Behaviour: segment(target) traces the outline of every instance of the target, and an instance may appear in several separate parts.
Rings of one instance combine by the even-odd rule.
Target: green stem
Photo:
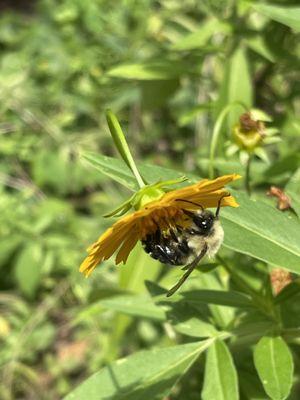
[[[245,188],[248,195],[251,196],[251,192],[250,177],[250,170],[252,158],[252,156],[253,155],[249,154],[248,159],[246,164],[245,177]]]
[[[228,104],[223,110],[222,110],[217,119],[213,129],[212,137],[210,147],[209,168],[209,175],[210,179],[214,179],[214,163],[215,155],[219,137],[223,123],[227,115],[231,110],[234,107],[239,106],[245,109],[245,111],[248,111],[248,107],[244,104],[240,102],[236,102]]]
[[[106,110],[106,116],[107,122],[113,139],[118,151],[121,156],[123,160],[130,169],[135,177],[138,184],[141,189],[145,186],[145,182],[138,170],[131,153],[129,148],[124,134],[117,118],[111,110]]]

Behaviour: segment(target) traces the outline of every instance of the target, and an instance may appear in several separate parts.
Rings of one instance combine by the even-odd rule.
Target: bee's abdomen
[[[189,255],[190,251],[186,240],[180,240],[172,235],[168,236],[162,236],[159,231],[154,234],[148,235],[142,242],[145,251],[153,258],[159,260],[162,264],[177,265],[184,265]]]

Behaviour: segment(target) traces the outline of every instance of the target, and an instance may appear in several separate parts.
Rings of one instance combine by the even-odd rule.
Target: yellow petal
[[[139,239],[139,235],[137,234],[133,234],[127,238],[123,243],[117,254],[116,258],[115,263],[118,264],[121,262],[123,262],[125,264],[130,253],[135,246],[137,242]]]
[[[225,175],[217,178],[213,180],[207,180],[201,181],[195,185],[203,192],[203,193],[209,191],[214,191],[220,189],[221,189],[230,182],[241,178],[241,176],[237,174],[231,174],[229,175]]]

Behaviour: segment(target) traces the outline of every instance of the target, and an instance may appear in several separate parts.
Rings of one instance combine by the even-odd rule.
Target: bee
[[[188,228],[184,228],[177,226],[173,228],[169,228],[167,232],[163,232],[158,228],[153,234],[148,234],[142,242],[145,251],[153,258],[164,264],[175,266],[184,266],[182,269],[186,271],[177,283],[167,292],[167,297],[173,295],[183,284],[205,255],[212,257],[217,253],[223,241],[224,236],[224,232],[219,219],[219,215],[222,197],[219,201],[215,214],[208,210],[206,210],[200,205],[187,200],[178,199],[178,201],[183,201],[198,206],[200,210],[192,211],[183,209],[184,212],[192,222]]]

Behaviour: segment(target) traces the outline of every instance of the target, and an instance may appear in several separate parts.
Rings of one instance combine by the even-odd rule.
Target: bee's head
[[[216,218],[214,214],[211,212],[207,210],[203,210],[203,211],[198,212],[193,215],[193,222],[196,226],[199,233],[204,235],[208,234],[211,230],[213,226],[214,222]]]
[[[201,208],[201,210],[194,212],[187,210],[183,210],[185,214],[189,216],[192,220],[195,226],[190,231],[195,234],[207,235],[213,232],[213,227],[214,223],[220,224],[217,222],[219,219],[219,214],[221,206],[221,202],[223,198],[230,195],[227,193],[219,199],[217,209],[215,214],[203,208],[201,205],[185,199],[177,199],[177,201],[181,201],[195,205]]]

